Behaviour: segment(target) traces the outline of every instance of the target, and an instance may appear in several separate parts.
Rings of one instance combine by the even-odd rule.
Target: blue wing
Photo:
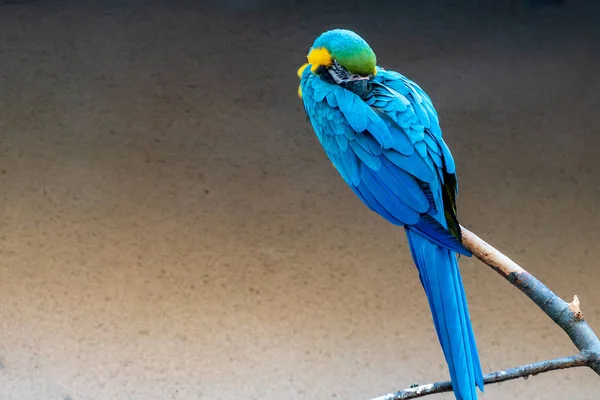
[[[307,67],[301,77],[302,96],[307,114],[326,153],[345,181],[368,207],[392,223],[407,226],[441,246],[468,256],[470,252],[461,245],[460,230],[456,217],[456,204],[457,184],[454,161],[450,152],[443,140],[437,114],[430,99],[420,87],[400,74],[381,69],[371,82],[368,96],[362,98],[338,85],[330,83],[311,73]]]

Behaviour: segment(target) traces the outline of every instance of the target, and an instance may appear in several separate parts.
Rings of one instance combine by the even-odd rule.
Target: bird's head
[[[298,77],[300,77],[308,66],[312,73],[318,75],[328,74],[335,83],[346,86],[353,86],[357,84],[364,84],[377,73],[376,68],[376,55],[366,41],[350,30],[334,29],[323,33],[315,40],[307,55],[307,62],[298,69]]]

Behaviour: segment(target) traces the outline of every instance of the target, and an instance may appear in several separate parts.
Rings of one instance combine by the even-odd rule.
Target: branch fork
[[[485,385],[521,378],[527,379],[531,376],[555,370],[587,366],[600,375],[600,341],[584,319],[577,294],[569,304],[560,298],[541,282],[513,261],[480,238],[472,232],[461,226],[463,244],[478,259],[489,266],[516,287],[528,297],[566,333],[580,352],[573,356],[529,364],[518,367],[491,373],[484,376]],[[380,396],[371,400],[402,400],[423,397],[431,394],[452,391],[451,381],[419,385],[414,385],[405,390]]]

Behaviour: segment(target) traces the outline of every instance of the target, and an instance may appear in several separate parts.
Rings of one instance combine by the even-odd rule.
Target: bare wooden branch
[[[527,296],[565,332],[581,353],[574,356],[539,362],[488,374],[484,376],[484,385],[520,378],[526,378],[530,376],[555,370],[585,366],[590,368],[600,375],[600,340],[586,322],[580,307],[580,299],[575,295],[572,302],[568,303],[560,298],[541,282],[520,266],[466,228],[461,227],[463,244],[473,255],[498,273]],[[453,390],[450,382],[438,382],[430,384],[417,386],[398,392],[378,397],[372,400],[397,400],[410,399]]]
[[[529,364],[514,368],[491,373],[484,376],[484,385],[503,382],[510,380],[521,378],[525,379],[538,374],[556,370],[576,367],[587,366],[589,362],[587,355],[579,354],[574,356],[545,361]],[[372,400],[402,400],[422,397],[433,394],[452,391],[452,386],[450,381],[446,381],[412,387],[402,391],[378,397]]]
[[[464,246],[472,252],[474,256],[492,268],[526,295],[559,326],[564,330],[578,349],[584,354],[590,354],[589,365],[600,376],[600,340],[584,319],[581,311],[579,298],[575,296],[573,302],[569,304],[560,298],[536,278],[509,258],[487,243],[472,232],[461,226]]]

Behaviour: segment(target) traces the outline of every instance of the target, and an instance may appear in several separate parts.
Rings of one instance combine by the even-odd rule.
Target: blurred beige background
[[[353,28],[369,40],[384,67],[399,70],[421,84],[433,99],[460,170],[460,221],[522,264],[565,299],[578,293],[588,323],[600,333],[600,271],[598,267],[600,120],[600,71],[598,11],[591,1],[572,1],[563,9],[528,9],[523,2],[465,2],[461,7],[439,2],[400,1],[395,8],[378,1],[362,4],[310,2],[226,1],[201,4],[190,1],[41,1],[0,7],[0,399],[225,399],[367,399],[411,385],[447,378],[447,372],[403,233],[364,208],[332,169],[311,130],[296,95],[296,72],[316,34],[334,27]],[[461,265],[485,372],[575,353],[567,337],[527,299],[480,262],[463,258]],[[488,387],[481,399],[600,399],[600,378],[586,369],[579,368]]]

